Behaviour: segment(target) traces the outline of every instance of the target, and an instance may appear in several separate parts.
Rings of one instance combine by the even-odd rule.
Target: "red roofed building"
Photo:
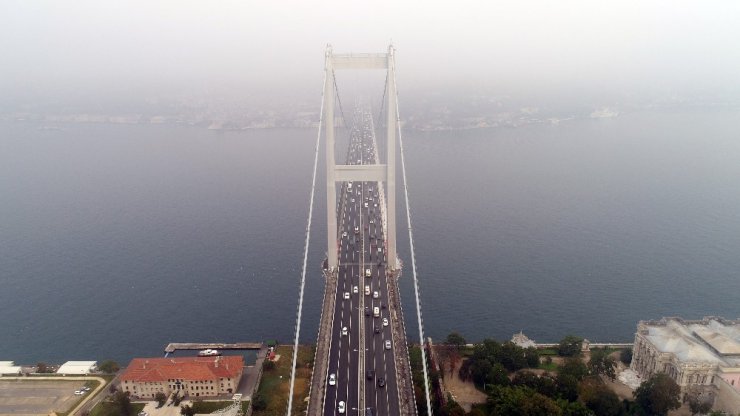
[[[198,396],[215,396],[221,394],[230,394],[236,391],[243,372],[244,361],[242,356],[219,356],[215,357],[150,358],[139,358],[133,359],[120,378],[122,391],[127,392],[138,398],[153,398],[159,391],[168,395],[179,390],[181,395]]]

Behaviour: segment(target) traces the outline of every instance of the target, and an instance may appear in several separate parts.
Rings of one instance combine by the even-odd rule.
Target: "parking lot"
[[[35,380],[31,378],[25,378],[21,380],[0,380],[0,415],[46,415],[53,411],[60,412],[68,411],[78,400],[81,396],[75,396],[74,391],[84,387],[85,381],[58,380]]]

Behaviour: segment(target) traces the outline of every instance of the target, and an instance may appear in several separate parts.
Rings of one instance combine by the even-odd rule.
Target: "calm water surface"
[[[520,329],[539,342],[555,341],[570,332],[598,341],[631,341],[637,320],[676,315],[692,318],[715,314],[737,319],[740,308],[740,111],[680,113],[638,113],[605,120],[577,120],[562,124],[457,132],[406,132],[405,139],[414,230],[426,335],[439,339],[455,329],[471,340],[493,337],[505,340]],[[169,341],[213,341],[292,340],[315,135],[315,130],[262,130],[220,133],[193,127],[171,126],[62,125],[63,130],[39,130],[40,124],[0,122],[0,360],[27,362],[112,358],[124,362],[135,356],[158,355]],[[318,267],[324,252],[325,209],[323,188],[317,193],[302,340],[315,341],[323,283]],[[406,264],[401,291],[410,338],[417,339],[406,234],[399,234],[399,249]],[[398,230],[405,232],[404,217]]]

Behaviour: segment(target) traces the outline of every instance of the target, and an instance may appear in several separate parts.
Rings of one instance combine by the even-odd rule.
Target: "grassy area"
[[[266,405],[265,409],[254,410],[253,415],[258,416],[283,416],[286,412],[290,385],[290,377],[292,361],[292,346],[280,346],[275,353],[281,356],[273,369],[265,370],[257,393],[264,401]],[[300,346],[298,353],[294,396],[293,403],[293,415],[304,415],[307,408],[306,398],[309,390],[315,350],[314,346]]]
[[[558,355],[558,354],[557,350],[549,348],[547,349],[539,349],[537,350],[540,356],[553,356]]]
[[[94,407],[91,411],[89,416],[107,416],[118,415],[118,409],[115,409],[112,403],[106,402],[101,402]],[[135,415],[142,411],[146,403],[132,403],[132,410],[131,414]]]
[[[556,372],[558,367],[557,363],[553,362],[548,363],[542,362],[541,361],[538,368],[541,369]]]

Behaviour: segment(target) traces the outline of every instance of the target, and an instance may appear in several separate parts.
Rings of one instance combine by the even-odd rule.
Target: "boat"
[[[198,352],[198,356],[205,357],[218,356],[223,355],[218,350],[214,349],[206,349]]]

